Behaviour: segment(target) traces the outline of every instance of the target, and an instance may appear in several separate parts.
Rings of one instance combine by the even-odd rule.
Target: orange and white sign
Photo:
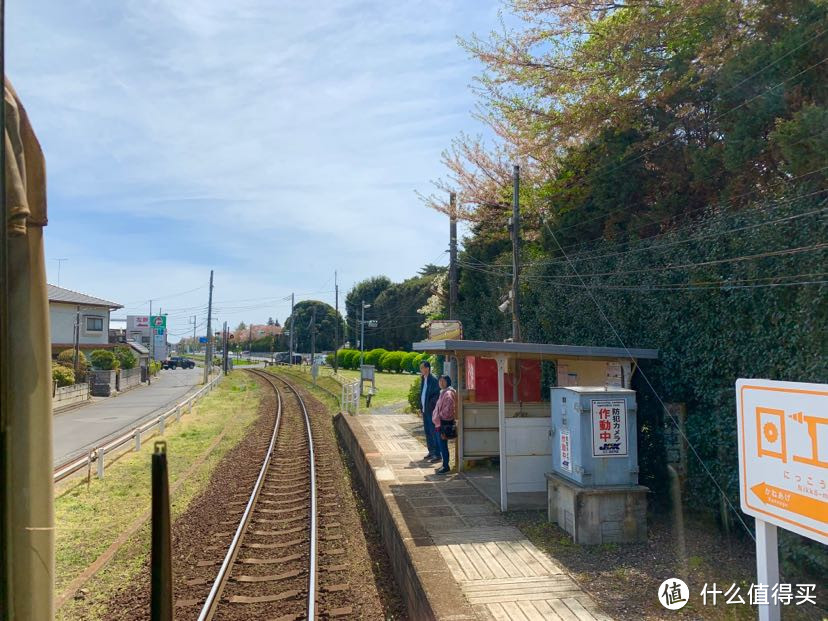
[[[736,383],[741,508],[745,513],[828,545],[828,385],[764,380],[739,379]]]

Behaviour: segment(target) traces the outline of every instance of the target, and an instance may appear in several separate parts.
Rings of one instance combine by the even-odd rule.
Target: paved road
[[[54,416],[54,464],[58,465],[99,445],[102,440],[112,438],[146,420],[163,412],[199,388],[203,377],[203,368],[165,370],[148,386],[137,387],[114,398],[96,399],[92,403]]]

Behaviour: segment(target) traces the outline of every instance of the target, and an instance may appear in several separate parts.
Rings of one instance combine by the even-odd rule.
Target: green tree
[[[99,370],[113,370],[119,368],[119,362],[114,353],[111,350],[99,349],[91,352],[90,357],[93,368]]]
[[[79,350],[78,355],[78,372],[75,378],[78,382],[86,381],[89,365],[89,361],[83,351]],[[69,368],[74,370],[74,349],[67,349],[60,352],[57,358],[58,363]]]
[[[113,352],[118,361],[119,368],[127,370],[135,367],[137,363],[137,358],[130,347],[114,347]]]
[[[311,352],[311,336],[312,324],[315,323],[316,335],[316,352],[335,349],[335,336],[337,320],[339,324],[340,339],[344,333],[345,326],[341,316],[338,316],[335,309],[327,303],[313,300],[305,300],[295,304],[293,315],[288,317],[285,322],[289,327],[293,321],[294,350],[300,352]]]
[[[361,306],[363,302],[367,304],[373,304],[376,298],[392,284],[390,279],[385,276],[376,276],[364,280],[356,284],[346,296],[345,302],[347,327],[350,341],[352,346],[357,346],[360,335]],[[366,330],[364,348],[368,349],[382,345],[381,339],[369,330]],[[366,314],[366,320],[372,317],[369,308]]]

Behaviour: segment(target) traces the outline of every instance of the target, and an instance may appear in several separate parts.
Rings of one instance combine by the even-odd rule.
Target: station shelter
[[[552,470],[553,436],[549,395],[544,399],[542,386],[577,386],[629,388],[639,359],[657,359],[657,350],[469,340],[430,340],[413,343],[414,350],[442,356],[450,363],[452,382],[458,393],[456,456],[459,471],[467,470],[476,461],[497,459],[499,476],[491,478],[498,489],[489,494],[497,499],[503,512],[523,498],[546,494],[547,484],[545,475]],[[554,378],[547,377],[554,371]]]

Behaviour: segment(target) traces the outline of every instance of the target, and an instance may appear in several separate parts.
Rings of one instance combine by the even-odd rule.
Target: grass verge
[[[403,411],[408,407],[407,395],[412,383],[417,376],[409,373],[379,373],[374,374],[377,393],[372,397],[371,408],[380,407],[389,407]],[[317,381],[319,385],[339,395],[340,387],[339,383],[328,375],[332,371],[326,368],[321,373]],[[294,377],[311,381],[309,366],[298,366],[291,367],[279,366],[279,373],[287,373]],[[339,374],[351,381],[359,380],[359,371],[339,369]],[[364,398],[361,404],[364,408]]]
[[[109,547],[130,524],[151,506],[150,458],[156,438],[144,444],[141,451],[127,454],[107,469],[104,480],[92,479],[88,489],[85,481],[71,480],[56,487],[55,513],[56,535],[56,595],[60,595],[67,585]],[[226,453],[240,441],[249,425],[256,419],[261,394],[258,384],[246,374],[236,373],[229,376],[178,423],[169,426],[163,439],[166,444],[171,488],[224,430],[225,435],[205,461],[191,475],[172,498],[172,519],[176,518],[207,485],[214,469]],[[57,619],[100,619],[107,602],[116,589],[130,581],[141,568],[149,552],[149,524],[147,524],[120,549],[111,562],[86,584],[75,599],[70,599],[58,612]]]

